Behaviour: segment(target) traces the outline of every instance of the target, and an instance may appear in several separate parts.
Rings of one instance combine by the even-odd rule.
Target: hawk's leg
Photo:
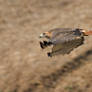
[[[40,47],[43,49],[48,46],[52,45],[52,43],[51,42],[43,41],[44,42],[40,42]]]

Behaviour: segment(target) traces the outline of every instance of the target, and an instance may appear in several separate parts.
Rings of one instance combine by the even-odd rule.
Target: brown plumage
[[[73,49],[78,47],[79,46],[83,44],[84,40],[84,36],[92,35],[92,31],[87,31],[83,29],[75,28],[77,29],[67,28],[55,28],[57,29],[53,29],[47,32],[42,33],[40,36],[40,38],[44,38],[44,37],[48,39],[48,41],[46,41],[40,42],[40,45],[42,49],[43,49],[51,45],[53,45],[52,52],[48,52],[48,56],[52,56],[60,54],[64,54],[62,55],[67,54],[69,54]]]

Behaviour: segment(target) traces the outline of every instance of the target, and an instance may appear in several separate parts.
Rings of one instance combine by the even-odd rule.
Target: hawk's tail
[[[83,30],[82,32],[84,36],[87,36],[92,35],[92,30],[88,30],[88,31]]]

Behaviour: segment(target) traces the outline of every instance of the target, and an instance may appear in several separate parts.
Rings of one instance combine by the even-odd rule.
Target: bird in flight
[[[40,46],[43,50],[44,49],[47,47],[52,45],[53,47],[52,46],[52,51],[47,53],[48,56],[51,57],[55,55],[62,54],[62,55],[67,54],[68,54],[75,48],[76,48],[84,43],[84,37],[87,36],[92,35],[92,31],[88,30],[87,32],[85,29],[73,28],[56,28],[54,29],[53,29],[49,31],[42,33],[41,33],[39,37],[42,38],[46,38],[47,40],[40,41]]]

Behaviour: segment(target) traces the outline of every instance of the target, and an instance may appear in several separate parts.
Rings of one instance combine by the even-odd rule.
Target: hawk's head
[[[47,39],[51,38],[52,34],[51,32],[45,32],[39,35],[41,36],[38,37],[43,38],[49,38]]]

